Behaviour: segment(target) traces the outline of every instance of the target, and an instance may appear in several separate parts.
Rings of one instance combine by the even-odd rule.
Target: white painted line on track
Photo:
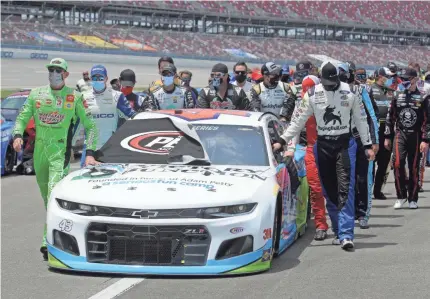
[[[140,283],[145,279],[143,278],[123,278],[98,293],[94,295],[87,299],[111,299],[116,297],[124,293],[136,285]]]

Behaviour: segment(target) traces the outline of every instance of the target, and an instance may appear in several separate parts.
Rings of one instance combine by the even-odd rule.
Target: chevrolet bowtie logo
[[[154,211],[142,210],[138,211],[134,211],[131,216],[133,217],[137,217],[142,219],[146,219],[153,218],[157,217],[158,213],[159,212]]]

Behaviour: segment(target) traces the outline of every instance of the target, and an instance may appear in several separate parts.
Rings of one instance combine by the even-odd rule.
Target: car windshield
[[[97,160],[106,163],[128,163],[151,164],[171,164],[174,159],[178,164],[199,165],[210,165],[265,166],[269,165],[267,152],[262,129],[257,127],[232,125],[192,125],[201,141],[187,135],[168,118],[161,119],[148,119],[127,121],[121,126],[96,154]],[[207,152],[209,161],[205,160],[203,149]],[[205,161],[210,163],[201,164]]]
[[[1,108],[4,109],[12,109],[17,110],[21,109],[27,98],[27,96],[11,96],[6,98],[1,101]]]
[[[197,132],[202,143],[208,155],[212,165],[233,165],[268,166],[268,157],[263,134],[261,128],[249,126],[229,125],[193,125]]]

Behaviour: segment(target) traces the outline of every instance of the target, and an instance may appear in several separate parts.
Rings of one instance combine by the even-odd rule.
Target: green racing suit
[[[46,209],[50,194],[55,185],[68,173],[70,160],[73,135],[74,123],[78,117],[84,126],[86,133],[86,138],[87,156],[92,156],[96,148],[98,136],[95,123],[81,94],[72,88],[65,86],[60,90],[52,90],[49,85],[33,89],[29,95],[27,100],[19,114],[13,131],[14,139],[21,138],[29,120],[34,117],[36,133],[36,139],[34,153],[34,165],[37,183],[39,187]],[[46,247],[46,225],[45,230],[42,247]]]

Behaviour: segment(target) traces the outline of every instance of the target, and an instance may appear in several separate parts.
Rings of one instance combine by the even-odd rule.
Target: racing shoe
[[[339,237],[336,236],[332,241],[332,245],[340,245],[341,243]]]
[[[360,229],[368,229],[369,227],[368,222],[369,221],[363,218],[360,218],[358,222],[359,222]]]
[[[418,207],[417,203],[413,201],[412,201],[410,202],[409,203],[409,209],[417,209]]]
[[[374,199],[382,200],[386,200],[387,199],[385,195],[383,195],[385,194],[381,192],[377,193],[375,191],[374,195]]]
[[[424,191],[424,190],[421,186],[418,191],[419,193],[423,193]]]
[[[321,241],[325,240],[327,237],[327,232],[326,230],[318,229],[317,228],[314,238],[314,240]]]
[[[341,244],[341,248],[345,250],[351,249],[354,248],[354,244],[352,240],[350,239],[346,239],[342,240]]]
[[[40,249],[40,251],[43,255],[43,258],[46,262],[48,259],[48,253],[47,248],[46,246],[42,246]]]
[[[406,203],[407,199],[406,198],[404,199],[400,199],[396,200],[396,201],[394,205],[394,209],[398,209],[402,208],[402,206]]]

